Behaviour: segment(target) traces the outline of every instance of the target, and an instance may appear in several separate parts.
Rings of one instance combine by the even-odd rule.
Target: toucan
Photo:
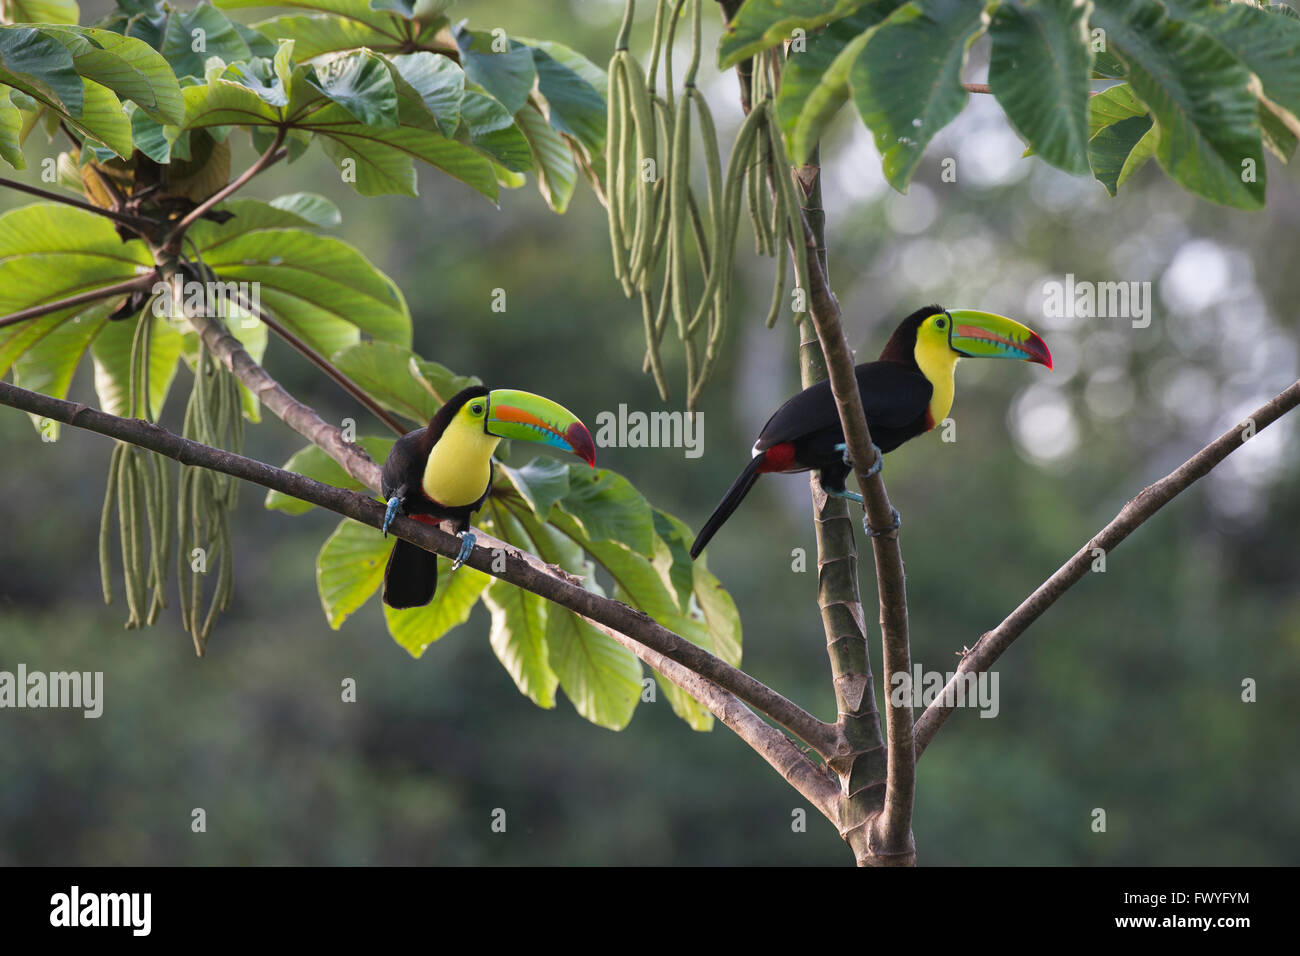
[[[382,492],[387,501],[383,534],[399,511],[427,524],[450,520],[462,544],[451,570],[457,570],[473,550],[475,537],[469,530],[471,518],[489,496],[493,481],[493,455],[501,439],[537,442],[565,450],[595,467],[594,441],[584,424],[571,411],[541,396],[522,391],[471,386],[457,393],[435,413],[427,426],[407,433],[395,442],[382,468]],[[437,556],[398,538],[384,572],[383,602],[396,609],[427,605],[435,594],[437,583]]]
[[[855,376],[876,454],[869,474],[879,469],[881,456],[947,418],[954,398],[954,370],[959,359],[970,357],[1019,359],[1052,367],[1051,355],[1044,341],[1029,328],[1007,317],[979,311],[949,310],[935,304],[917,310],[901,322],[876,361],[855,366]],[[762,473],[790,473],[817,470],[822,488],[828,494],[862,503],[862,495],[845,490],[845,482],[853,467],[846,454],[846,444],[829,381],[824,380],[795,395],[771,416],[753,447],[751,459],[699,532],[689,554],[695,560],[724,522],[730,517]]]

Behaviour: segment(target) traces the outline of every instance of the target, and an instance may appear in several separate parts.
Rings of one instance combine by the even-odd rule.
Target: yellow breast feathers
[[[933,386],[933,392],[929,407],[932,426],[947,418],[953,404],[955,387],[954,380],[955,366],[960,356],[949,347],[946,337],[918,336],[914,356],[921,371]]]
[[[484,432],[481,424],[465,421],[458,414],[449,424],[431,451],[422,479],[422,487],[425,494],[438,503],[453,507],[473,504],[483,496],[491,480],[491,457],[501,439]]]

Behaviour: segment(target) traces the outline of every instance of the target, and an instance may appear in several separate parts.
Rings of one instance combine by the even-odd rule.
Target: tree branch
[[[986,632],[962,659],[953,678],[917,721],[915,731],[917,755],[924,751],[955,708],[945,704],[945,700],[955,700],[957,685],[965,674],[985,671],[1006,651],[1015,640],[1063,594],[1084,577],[1095,558],[1094,549],[1099,548],[1107,554],[1169,502],[1209,472],[1256,433],[1300,405],[1299,380],[1257,410],[1240,424],[1224,433],[1190,458],[1180,467],[1144,489],[1121,509],[1117,516],[1039,587],[992,631]]]
[[[818,255],[819,242],[800,210],[805,242],[803,251],[808,265],[810,316],[827,363],[827,370],[857,480],[866,502],[867,519],[873,528],[887,529],[894,523],[893,510],[880,472],[867,477],[866,471],[876,460],[854,371],[854,360],[843,332],[838,303],[830,289]],[[885,805],[881,815],[872,821],[869,862],[911,866],[916,860],[910,825],[915,785],[915,762],[910,694],[905,702],[895,706],[892,695],[886,692],[886,726],[889,745]],[[897,529],[872,536],[878,588],[886,691],[893,686],[895,673],[910,679],[910,657],[905,582]]]
[[[785,780],[808,800],[832,823],[838,823],[840,788],[784,734],[761,719],[735,696],[712,681],[617,630],[596,622],[591,622],[598,629],[633,652],[644,662],[706,707],[782,775]]]
[[[255,306],[240,294],[236,296],[240,307],[255,315],[272,331],[309,361],[359,403],[400,436],[409,430],[398,419],[363,390],[336,366],[305,342],[287,329],[265,311]]]
[[[805,255],[809,277],[809,312],[831,385],[847,447],[864,498],[867,520],[873,528],[885,529],[894,524],[893,512],[880,472],[868,478],[864,473],[877,461],[854,373],[853,358],[843,332],[839,307],[828,283],[824,235],[810,225],[808,214],[802,207],[799,212],[805,248],[798,248],[800,236],[787,236],[792,255]],[[846,810],[851,816],[840,821],[840,833],[853,848],[860,864],[914,865],[915,853],[910,827],[915,779],[911,704],[895,707],[886,692],[888,743],[885,802],[881,813],[854,819],[864,808],[850,800]],[[905,586],[901,554],[895,529],[872,537],[878,587],[886,689],[895,673],[911,674]],[[769,169],[769,176],[795,174],[804,198],[819,188],[819,168],[797,171]],[[820,516],[818,527],[819,555],[823,550],[824,521],[847,509],[822,501],[814,491],[814,505]],[[741,5],[733,0],[719,0],[725,24],[729,24]],[[822,609],[830,643],[842,638]],[[863,640],[863,670],[871,674]],[[863,780],[863,791],[852,791],[849,797],[871,788],[871,781]],[[810,358],[804,356],[804,378],[808,377]],[[849,548],[856,577],[856,552]],[[742,75],[742,108],[747,105]],[[869,676],[863,693],[872,693]],[[854,602],[861,622],[861,602]],[[837,674],[837,698],[841,689]]]
[[[65,194],[51,191],[6,178],[0,177],[0,185],[12,189],[62,204],[71,206],[108,218],[128,227],[142,236],[146,234],[151,223],[140,217],[97,206]]]
[[[325,421],[310,407],[294,398],[250,356],[239,341],[219,322],[208,316],[184,310],[187,319],[214,356],[246,386],[262,403],[286,424],[325,452],[362,484],[377,491],[380,487],[380,468],[363,449],[345,438],[341,429]],[[160,272],[174,290],[173,277],[179,274],[177,260],[159,251]]]
[[[282,126],[277,129],[275,137],[269,148],[241,175],[198,205],[182,218],[172,229],[164,245],[164,250],[175,254],[180,248],[181,241],[187,229],[212,208],[234,193],[259,173],[284,157],[288,153],[279,151],[287,132],[287,127]]]
[[[131,279],[46,304],[25,309],[0,318],[0,328],[16,324],[69,308],[98,301],[152,286],[157,281],[158,273],[153,271]]]
[[[833,755],[838,740],[833,727],[821,722],[772,689],[664,627],[642,612],[584,589],[573,576],[557,571],[535,557],[476,529],[479,544],[466,563],[625,634],[717,684],[766,714],[826,756]],[[119,418],[78,403],[65,402],[0,381],[0,403],[128,442],[189,465],[204,467],[296,497],[376,528],[382,527],[385,506],[371,497],[326,485],[246,457],[191,441],[143,420]],[[392,533],[434,553],[453,559],[459,553],[460,539],[447,532],[401,516],[389,527]],[[376,491],[379,487],[379,467],[358,447],[348,456],[365,459],[353,468],[341,460],[348,472]],[[504,550],[508,559],[505,572],[492,570],[495,549]]]

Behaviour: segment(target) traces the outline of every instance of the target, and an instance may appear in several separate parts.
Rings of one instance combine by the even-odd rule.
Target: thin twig
[[[13,180],[0,177],[0,185],[12,189],[62,204],[71,206],[108,218],[128,227],[143,236],[151,225],[149,221],[140,217],[97,206],[62,193],[54,192]]]
[[[982,636],[972,649],[963,656],[954,676],[916,722],[915,736],[917,757],[924,751],[955,708],[957,687],[965,674],[985,671],[1008,649],[1013,642],[1065,592],[1085,577],[1096,558],[1095,548],[1107,555],[1135,530],[1183,491],[1205,475],[1259,431],[1300,405],[1300,381],[1297,381],[1238,424],[1204,447],[1175,470],[1147,487],[1127,503],[1112,520],[996,627]]]
[[[237,297],[240,307],[255,315],[271,330],[308,360],[398,435],[404,435],[409,429],[326,358],[264,311],[246,300],[241,293]]]
[[[287,155],[287,151],[279,151],[287,132],[287,127],[281,126],[277,130],[274,140],[268,148],[245,172],[198,205],[176,223],[169,234],[163,248],[171,252],[176,252],[187,229],[213,207],[226,199],[259,173]]]
[[[0,318],[0,328],[27,321],[71,307],[92,303],[97,301],[151,286],[157,281],[158,276],[156,272],[151,272],[132,279],[86,292],[50,303],[25,309]]]
[[[775,691],[653,620],[643,612],[585,589],[573,576],[550,568],[540,559],[476,529],[478,543],[466,563],[624,634],[726,689],[798,736],[824,756],[835,747],[834,728],[818,720]],[[79,403],[66,402],[0,381],[0,404],[132,443],[187,465],[208,468],[313,503],[378,529],[386,516],[384,505],[369,496],[330,486],[249,458],[182,438],[152,423],[110,415]],[[398,517],[389,531],[431,552],[453,559],[462,544],[457,536],[406,517]],[[369,472],[363,483],[377,491],[379,467],[361,452],[368,469],[349,469],[350,473]],[[507,555],[504,571],[495,559],[498,549]]]

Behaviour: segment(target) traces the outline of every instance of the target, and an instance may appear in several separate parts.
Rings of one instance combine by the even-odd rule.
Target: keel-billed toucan
[[[472,551],[475,538],[469,531],[471,517],[489,496],[493,478],[492,457],[501,439],[538,442],[568,451],[594,466],[595,450],[590,432],[576,416],[556,403],[527,392],[473,386],[460,391],[438,410],[426,427],[411,431],[396,441],[382,468],[382,493],[387,500],[384,533],[400,508],[414,519],[431,524],[450,519],[461,541],[461,550],[451,569],[456,570]],[[384,574],[383,601],[393,608],[421,607],[433,599],[437,584],[437,556],[399,538],[395,543]]]
[[[1051,368],[1052,360],[1046,344],[1032,330],[1008,318],[988,313],[927,306],[911,314],[898,326],[877,361],[856,366],[855,373],[868,426],[878,454],[873,469],[879,467],[880,456],[933,427],[948,416],[953,401],[955,364],[963,357],[1010,358],[1039,363]],[[825,492],[862,503],[861,496],[844,488],[852,468],[830,384],[825,379],[791,398],[767,422],[753,448],[753,456],[704,525],[691,548],[691,558],[696,558],[723,523],[730,517],[761,474],[769,472],[792,473],[816,469]]]

